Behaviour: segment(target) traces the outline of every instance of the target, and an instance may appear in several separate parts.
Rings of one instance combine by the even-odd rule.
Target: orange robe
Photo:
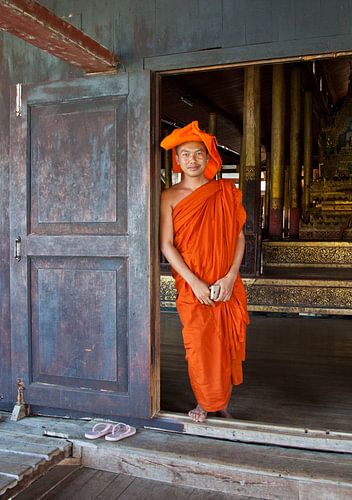
[[[177,272],[173,271],[178,294],[176,304],[183,327],[183,337],[191,385],[198,403],[207,411],[217,411],[226,407],[230,398],[232,385],[242,384],[242,362],[245,358],[245,337],[248,320],[245,289],[239,275],[236,280],[231,299],[226,302],[215,302],[215,307],[200,304],[191,288]],[[189,268],[201,279],[210,285],[229,271],[234,258],[238,237],[245,221],[246,215],[241,203],[241,194],[231,180],[211,181],[197,189],[177,204],[173,210],[174,244]]]

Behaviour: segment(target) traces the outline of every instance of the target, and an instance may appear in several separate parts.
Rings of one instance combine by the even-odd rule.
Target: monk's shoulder
[[[173,209],[177,204],[180,201],[186,196],[189,194],[189,190],[185,189],[182,185],[183,184],[177,184],[167,189],[162,192],[162,204],[169,205]]]

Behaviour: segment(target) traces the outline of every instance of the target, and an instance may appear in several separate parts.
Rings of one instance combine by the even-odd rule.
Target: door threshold
[[[352,433],[343,432],[328,430],[320,430],[263,423],[238,420],[226,420],[219,418],[209,418],[203,423],[198,423],[194,422],[184,414],[165,412],[161,411],[156,416],[158,420],[166,424],[162,430],[158,425],[153,426],[153,422],[145,426],[146,428],[153,429],[178,432],[205,437],[250,443],[309,449],[313,450],[352,453]],[[178,423],[182,430],[178,431],[173,429],[168,429],[167,423],[174,425]]]

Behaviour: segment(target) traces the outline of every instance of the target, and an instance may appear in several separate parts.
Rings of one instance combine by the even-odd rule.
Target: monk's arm
[[[227,274],[221,279],[217,280],[216,284],[220,285],[220,293],[216,301],[226,301],[230,299],[233,290],[234,284],[237,278],[240,266],[243,258],[245,247],[245,237],[242,229],[237,240],[236,249],[233,261]]]
[[[193,291],[200,303],[210,305],[214,305],[210,297],[210,292],[207,284],[198,278],[188,267],[185,263],[182,257],[174,245],[174,236],[172,216],[172,207],[167,192],[163,192],[161,199],[160,224],[160,243],[161,251],[172,267],[191,287]]]

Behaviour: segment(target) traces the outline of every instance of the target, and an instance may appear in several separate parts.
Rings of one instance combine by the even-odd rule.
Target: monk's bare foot
[[[216,412],[216,414],[217,416],[222,418],[231,419],[233,418],[230,412],[229,412],[226,407],[225,409],[220,410]]]
[[[193,421],[198,422],[203,422],[205,421],[207,416],[207,412],[199,405],[196,405],[198,406],[194,409],[189,411],[188,415],[190,416]]]

